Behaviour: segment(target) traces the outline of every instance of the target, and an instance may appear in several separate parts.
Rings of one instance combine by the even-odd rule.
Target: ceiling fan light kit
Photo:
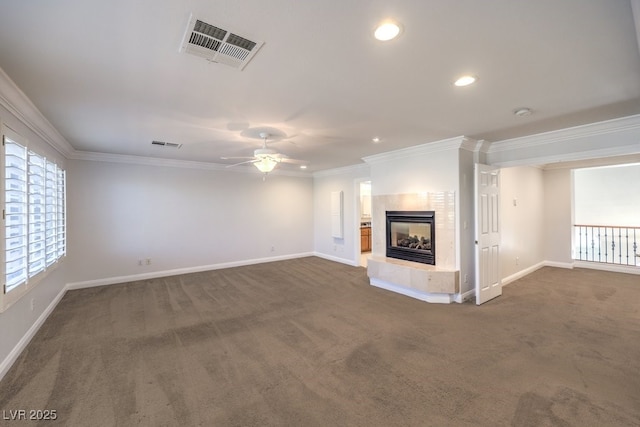
[[[263,156],[258,160],[254,162],[253,161],[253,165],[261,172],[266,174],[272,171],[276,167],[279,162],[275,159],[269,156]]]
[[[224,159],[249,159],[239,163],[233,164],[226,167],[231,167],[248,163],[252,163],[258,170],[264,174],[263,179],[264,180],[267,174],[273,171],[279,163],[289,163],[300,164],[306,168],[307,161],[291,159],[276,150],[267,147],[267,140],[271,134],[262,131],[259,135],[263,140],[263,144],[261,148],[254,150],[253,157],[221,157]]]

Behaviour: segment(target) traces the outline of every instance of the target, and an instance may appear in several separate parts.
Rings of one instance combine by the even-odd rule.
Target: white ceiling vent
[[[254,41],[233,32],[197,19],[192,15],[190,19],[182,41],[181,51],[202,57],[210,61],[225,64],[237,69],[242,70],[264,43],[260,41]]]

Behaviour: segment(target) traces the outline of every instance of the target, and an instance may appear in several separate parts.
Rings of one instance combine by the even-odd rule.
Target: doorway
[[[359,206],[358,229],[356,234],[358,237],[356,240],[360,249],[359,254],[359,265],[366,268],[368,259],[371,254],[371,211],[372,213],[371,205],[371,181],[361,181],[359,184]]]

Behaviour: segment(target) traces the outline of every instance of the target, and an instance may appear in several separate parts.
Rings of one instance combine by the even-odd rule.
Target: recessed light
[[[462,87],[470,85],[476,82],[478,78],[476,76],[470,75],[466,75],[459,77],[454,83],[455,86]]]
[[[300,165],[300,169],[307,169],[307,165]]]
[[[375,138],[372,138],[372,142],[375,144],[379,143],[381,142],[381,138],[377,137],[373,137]]]
[[[391,40],[395,38],[399,35],[400,31],[400,26],[396,23],[386,21],[388,22],[384,22],[377,27],[374,33],[375,38],[381,41],[387,41]]]

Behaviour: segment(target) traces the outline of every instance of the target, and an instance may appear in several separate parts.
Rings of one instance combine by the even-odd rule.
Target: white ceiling
[[[259,132],[266,130],[278,136],[272,146],[292,157],[311,161],[308,172],[361,163],[361,157],[461,135],[493,141],[640,113],[640,54],[630,0],[348,0],[220,0],[2,0],[0,7],[0,65],[76,150],[219,163],[221,156],[246,156],[260,146]],[[191,13],[201,19],[266,43],[243,71],[178,52]],[[377,23],[389,17],[401,22],[404,30],[398,39],[381,43],[371,36]],[[456,88],[451,82],[464,72],[480,76],[475,86]],[[184,144],[179,150],[151,146],[153,140]],[[535,113],[528,117],[515,117],[513,110],[528,106]],[[370,141],[375,135],[383,140],[376,145]]]

